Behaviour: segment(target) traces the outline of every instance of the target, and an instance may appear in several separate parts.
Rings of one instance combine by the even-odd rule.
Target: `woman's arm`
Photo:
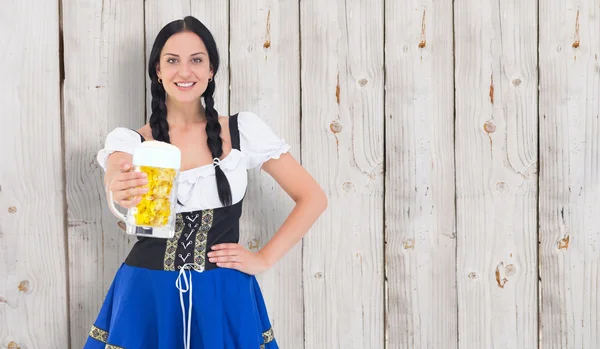
[[[278,159],[272,159],[262,164],[262,169],[274,178],[287,194],[295,201],[296,205],[274,236],[259,252],[265,258],[270,268],[278,261],[294,246],[300,241],[327,207],[328,203],[327,196],[319,185],[314,179],[295,159],[290,153],[285,153]]]
[[[258,252],[253,252],[236,243],[225,243],[212,246],[212,251],[207,254],[210,262],[215,263],[220,267],[231,268],[253,275],[266,271],[278,261],[295,245],[299,242],[327,207],[327,199],[324,192],[312,177],[289,153],[285,153],[278,159],[271,159],[263,164],[262,169],[272,176],[296,203],[295,207],[271,240]]]

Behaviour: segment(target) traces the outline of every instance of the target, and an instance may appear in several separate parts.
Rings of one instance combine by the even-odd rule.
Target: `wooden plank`
[[[229,38],[229,15],[228,2],[220,0],[205,0],[203,1],[195,1],[191,2],[191,15],[201,21],[211,32],[214,38],[218,48],[220,59],[219,71],[215,77],[216,89],[214,96],[215,104],[215,108],[220,115],[229,115],[229,54],[228,50]]]
[[[456,108],[455,146],[456,170],[458,331],[459,348],[536,348],[538,344],[537,323],[537,239],[536,228],[537,168],[537,73],[536,64],[537,32],[536,3],[529,1],[488,1],[455,2],[455,67]]]
[[[3,34],[0,73],[3,80],[0,87],[3,102],[0,162],[3,166],[0,175],[0,348],[43,348],[62,349],[68,347],[68,307],[67,302],[64,203],[64,197],[60,94],[59,17],[58,2],[25,1],[3,2],[0,17],[0,30]]]
[[[117,269],[124,260],[135,239],[127,237],[117,225],[117,220],[108,210],[103,182],[104,171],[97,165],[96,156],[99,149],[103,148],[106,135],[116,127],[139,128],[144,122],[144,81],[143,0],[127,0],[115,2],[101,2],[90,0],[65,0],[63,4],[65,74],[64,92],[65,116],[64,121],[68,217],[70,293],[71,297],[71,344],[73,348],[81,348],[94,321]]]
[[[383,1],[328,1],[305,0],[300,3],[301,18],[302,154],[303,164],[324,188],[329,198],[328,209],[304,240],[303,267],[305,318],[305,348],[382,348],[384,344],[383,220],[384,106],[384,88]]]
[[[231,26],[231,112],[251,111],[257,114],[281,137],[291,145],[291,153],[300,160],[300,99],[298,2],[290,0],[281,1],[269,0],[238,0],[231,2],[230,22]],[[301,244],[298,244],[269,271],[258,276],[278,344],[282,348],[304,348]],[[249,185],[246,198],[241,226],[241,243],[253,250],[259,250],[278,229],[294,206],[293,202],[270,176],[256,170],[249,172]]]
[[[386,251],[385,255],[386,295],[386,348],[456,348],[458,343],[457,333],[456,268],[455,260],[456,238],[455,232],[454,149],[453,50],[452,3],[427,0],[415,2],[386,1],[386,127],[386,187],[385,203]]]
[[[145,62],[144,71],[146,79],[146,121],[148,122],[152,111],[151,106],[152,97],[151,90],[151,82],[147,73],[148,69],[147,65],[149,56],[156,37],[160,30],[167,24],[175,20],[182,19],[186,16],[191,14],[191,7],[190,0],[144,0],[145,8],[144,16],[145,20],[145,39],[146,43],[145,52]]]
[[[540,49],[539,53],[540,65],[540,195],[539,200],[541,305],[540,322],[540,348],[600,348],[600,290],[599,286],[600,236],[600,198],[600,151],[599,147],[600,133],[600,35],[600,1],[554,1],[540,2]]]

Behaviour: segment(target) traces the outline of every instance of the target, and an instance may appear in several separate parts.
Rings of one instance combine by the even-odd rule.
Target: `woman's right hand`
[[[124,162],[120,164],[120,170],[113,177],[107,189],[112,192],[114,202],[119,205],[127,209],[135,207],[141,200],[141,195],[147,193],[149,189],[146,185],[148,184],[147,175],[145,172],[134,172],[131,164]]]

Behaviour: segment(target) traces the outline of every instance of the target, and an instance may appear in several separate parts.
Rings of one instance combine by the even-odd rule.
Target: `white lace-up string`
[[[184,349],[190,349],[191,327],[192,305],[192,275],[193,271],[200,272],[204,271],[202,267],[194,263],[185,263],[180,270],[176,282],[176,286],[179,291],[180,303],[183,316],[183,333]],[[189,291],[188,300],[189,304],[188,305],[187,320],[186,317],[185,305],[184,303],[183,294]],[[186,273],[186,269],[190,269],[189,280]]]

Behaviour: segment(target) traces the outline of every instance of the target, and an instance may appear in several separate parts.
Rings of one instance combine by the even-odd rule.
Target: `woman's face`
[[[192,102],[201,97],[207,87],[209,78],[212,78],[213,74],[210,64],[208,54],[205,45],[198,35],[192,32],[185,31],[175,34],[168,39],[161,52],[159,63],[157,67],[157,74],[160,79],[168,96],[180,102]]]

